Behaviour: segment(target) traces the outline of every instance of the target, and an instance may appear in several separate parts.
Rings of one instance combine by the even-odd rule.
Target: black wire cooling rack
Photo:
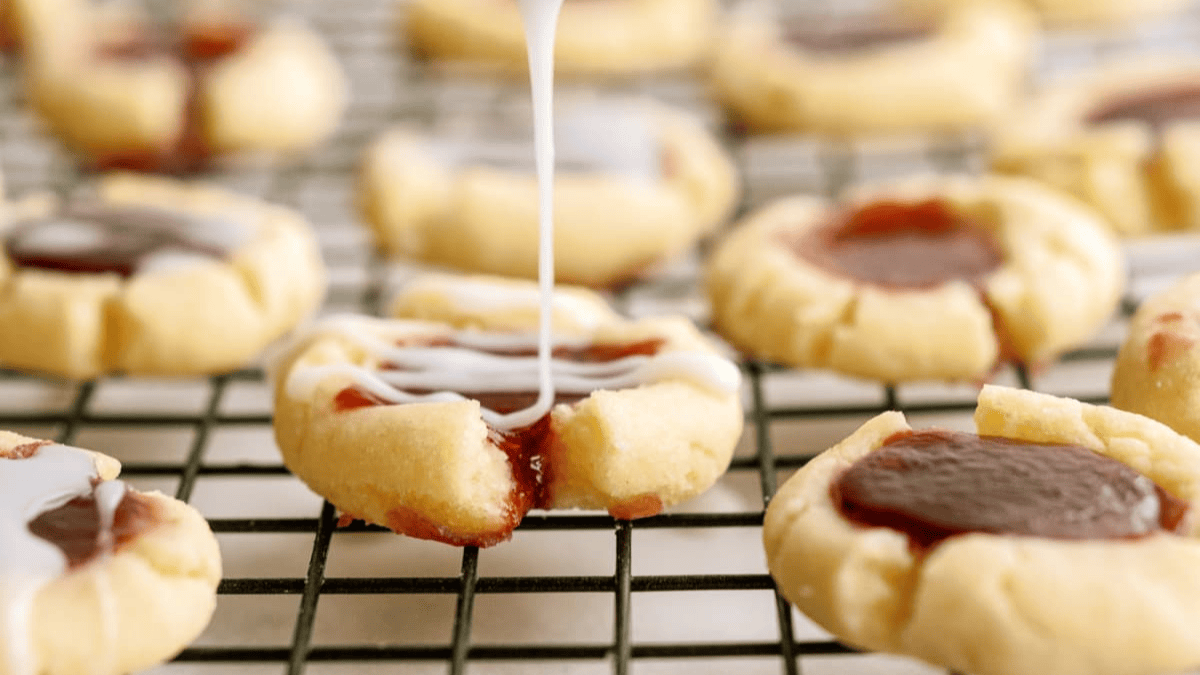
[[[856,653],[817,630],[775,594],[758,542],[764,504],[791,472],[881,410],[903,409],[915,424],[969,428],[975,393],[972,387],[921,385],[888,388],[750,361],[745,363],[747,430],[728,473],[711,493],[681,511],[628,523],[593,513],[538,513],[526,517],[511,542],[492,549],[459,549],[398,537],[359,522],[339,529],[334,508],[312,495],[282,467],[271,441],[270,396],[260,367],[200,380],[156,382],[117,378],[74,384],[0,372],[0,427],[102,450],[124,461],[124,476],[140,488],[159,488],[202,509],[221,542],[227,570],[210,630],[160,673],[528,673],[918,673],[928,669],[901,659]],[[343,58],[355,97],[339,137],[318,152],[292,164],[244,166],[209,177],[223,184],[294,206],[314,221],[332,276],[327,309],[376,312],[405,272],[375,257],[352,211],[353,181],[358,154],[370,139],[394,122],[429,126],[450,113],[490,114],[526,97],[524,89],[409,61],[396,30],[397,7],[377,0],[297,1],[286,5],[322,30]],[[745,176],[744,211],[788,191],[835,194],[850,182],[916,171],[979,171],[980,141],[972,137],[899,139],[850,145],[790,137],[748,138],[725,136]],[[40,189],[67,190],[87,181],[24,109],[18,68],[10,62],[0,69],[0,148],[10,196]],[[1191,16],[1112,34],[1061,34],[1044,41],[1038,77],[1046,79],[1127,50],[1188,50],[1200,42],[1200,18]],[[1123,320],[1118,320],[1091,344],[1035,376],[1017,369],[999,373],[997,381],[1103,403]],[[705,323],[696,254],[613,298],[632,315],[675,309]],[[677,77],[623,83],[621,90],[652,93],[718,120],[697,80]],[[788,5],[804,20],[827,20],[841,5],[832,1]],[[1126,317],[1153,279],[1139,279],[1123,309]],[[1151,259],[1141,270],[1160,271]]]

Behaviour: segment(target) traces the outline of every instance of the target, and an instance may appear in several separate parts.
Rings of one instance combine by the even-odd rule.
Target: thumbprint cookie
[[[221,566],[218,544],[204,519],[192,507],[157,492],[141,493],[116,479],[120,463],[102,454],[0,431],[0,598],[0,671],[8,675],[122,675],[150,667],[173,657],[202,631],[213,613]]]
[[[1086,77],[1047,89],[1004,125],[994,144],[993,168],[997,171],[1034,177],[1071,193],[1099,210],[1114,230],[1123,235],[1140,235],[1157,231],[1200,230],[1200,62],[1158,61],[1107,69]]]
[[[716,247],[709,266],[707,283],[716,330],[747,354],[798,367],[828,368],[849,375],[891,383],[919,380],[982,381],[990,376],[999,363],[1013,361],[1036,368],[1087,339],[1111,317],[1124,286],[1123,255],[1114,238],[1091,210],[1034,181],[992,177],[941,177],[869,187],[837,204],[813,197],[788,197],[753,213]]]
[[[562,282],[603,288],[627,282],[656,262],[682,252],[721,223],[737,199],[738,183],[731,160],[700,122],[684,113],[644,101],[604,99],[563,105],[557,126],[557,177],[554,184],[555,274]],[[380,247],[389,253],[470,272],[536,278],[539,241],[538,194],[528,122],[495,129],[483,125],[431,135],[396,129],[386,134],[368,151],[360,179],[360,205]]]
[[[172,376],[215,373],[241,367],[315,309],[324,293],[324,269],[314,235],[303,218],[291,210],[213,187],[132,175],[111,175],[99,181],[93,194],[80,194],[60,202],[49,196],[28,198],[6,208],[0,221],[0,346],[1,366],[71,378],[92,378],[109,372]]]
[[[715,0],[591,0],[564,3],[559,16],[554,53],[555,72],[568,76],[619,76],[688,68],[697,65],[708,52],[719,11]],[[407,14],[404,24],[411,47],[419,55],[433,60],[475,63],[522,75],[527,69],[525,37],[517,0],[415,0],[405,3]]]
[[[832,135],[847,135],[955,131],[977,128],[1005,113],[1017,98],[1031,54],[1032,24],[1024,9],[1010,4],[963,2],[954,4],[926,20],[891,13],[823,26],[815,21],[784,21],[746,13],[735,18],[719,39],[713,70],[715,93],[736,123],[755,131],[793,131]]]
[[[277,362],[275,432],[287,467],[351,519],[362,519],[408,535],[458,545],[489,546],[508,539],[529,509],[599,508],[618,518],[647,517],[709,488],[726,470],[742,427],[738,368],[717,352],[688,319],[665,317],[632,321],[618,318],[598,299],[577,291],[557,291],[552,307],[554,330],[549,373],[553,388],[542,389],[536,335],[538,299],[534,283],[471,278],[463,282],[445,278],[416,282],[412,296],[401,295],[395,306],[423,319],[380,319],[361,316],[334,316],[312,326]]]
[[[769,568],[783,595],[817,623],[851,646],[912,656],[951,670],[978,675],[1072,674],[1085,675],[1150,675],[1185,671],[1200,662],[1200,544],[1195,511],[1200,494],[1200,446],[1159,423],[1136,414],[1024,390],[984,386],[974,416],[977,433],[911,428],[901,412],[883,413],[804,466],[776,493],[766,512],[763,535]]]
[[[347,87],[339,64],[321,36],[301,23],[240,14],[233,3],[221,3],[219,9],[186,11],[176,25],[160,26],[144,17],[126,18],[124,30],[102,30],[90,24],[80,37],[51,32],[29,67],[30,97],[53,131],[88,164],[100,169],[124,169],[176,173],[203,170],[222,157],[251,152],[286,153],[302,150],[322,141],[335,130],[347,100]],[[27,23],[53,23],[52,5],[30,2]]]
[[[1141,414],[1164,423],[1194,440],[1200,439],[1200,346],[1200,274],[1193,274],[1181,280],[1171,287],[1145,300],[1139,307],[1129,324],[1127,334],[1118,354],[1112,378],[1111,401],[1115,407]]]

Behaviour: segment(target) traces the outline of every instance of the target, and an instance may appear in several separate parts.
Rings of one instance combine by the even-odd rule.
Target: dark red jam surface
[[[50,217],[18,222],[3,237],[3,251],[14,266],[77,273],[113,273],[126,277],[133,275],[150,256],[167,251],[225,258],[230,252],[210,243],[203,242],[190,233],[193,223],[182,216],[164,211],[146,208],[90,205],[73,205]],[[82,232],[95,234],[94,240],[81,246],[49,245],[38,240],[38,229],[45,227],[63,227],[70,222]]]
[[[827,223],[790,242],[793,249],[799,256],[832,273],[866,283],[895,288],[929,288],[958,279],[977,286],[1003,263],[1002,251],[990,233],[939,201],[930,200],[918,203],[879,202],[853,212],[837,214]]]
[[[1127,465],[1079,446],[1046,445],[952,431],[934,430],[900,433],[888,439],[881,448],[854,463],[832,485],[833,502],[849,520],[867,526],[882,526],[906,532],[915,548],[925,550],[952,536],[973,532],[1076,540],[1091,539],[1132,539],[1160,532],[1180,532],[1188,506]]]
[[[877,22],[861,21],[839,25],[820,25],[816,23],[806,23],[789,26],[783,35],[786,42],[804,51],[830,55],[837,55],[902,46],[925,40],[933,34],[933,27],[889,22],[882,18]]]
[[[254,36],[256,29],[249,24],[232,22],[224,23],[209,22],[192,24],[182,27],[177,34],[155,34],[148,28],[120,42],[101,45],[97,51],[101,58],[121,60],[138,60],[161,56],[174,56],[188,69],[189,84],[182,128],[178,138],[167,148],[134,148],[93,158],[97,170],[128,170],[180,174],[202,171],[210,167],[215,154],[209,145],[201,103],[202,77],[205,71],[221,60],[238,52]]]
[[[78,497],[57,508],[40,515],[28,525],[31,533],[57,546],[66,556],[69,568],[73,569],[85,564],[106,551],[116,552],[159,523],[161,519],[157,508],[146,496],[128,490],[117,507],[111,532],[101,532],[99,513],[93,496]]]
[[[556,438],[552,431],[550,415],[545,415],[534,424],[510,431],[490,430],[490,438],[509,458],[515,486],[510,498],[508,523],[502,531],[469,537],[463,537],[446,531],[409,509],[396,509],[389,517],[388,527],[400,533],[456,545],[489,546],[507,539],[529,510],[549,507],[551,495],[547,492],[554,472]],[[653,355],[661,348],[662,340],[652,339],[634,343],[618,344],[593,344],[582,348],[562,347],[554,349],[554,357],[578,362],[601,363],[636,355]],[[478,401],[481,405],[502,414],[526,408],[536,402],[538,391],[512,391],[508,392],[457,392]],[[340,412],[388,404],[372,394],[352,386],[340,390],[334,399],[334,409]],[[650,494],[619,508],[614,516],[643,517],[660,513],[663,504]],[[558,392],[555,404],[578,402],[589,395]],[[536,348],[489,352],[514,356],[536,356]],[[454,346],[450,340],[438,340],[429,346]],[[410,390],[414,394],[433,393],[427,390]]]
[[[1100,104],[1084,119],[1088,124],[1097,125],[1111,122],[1128,121],[1144,122],[1157,129],[1175,120],[1200,118],[1200,82],[1182,82],[1172,86],[1162,86],[1113,98]]]

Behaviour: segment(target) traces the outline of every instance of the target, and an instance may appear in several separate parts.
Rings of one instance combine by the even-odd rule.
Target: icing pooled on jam
[[[0,639],[6,647],[7,661],[0,668],[10,675],[36,675],[39,671],[33,650],[31,628],[33,602],[40,588],[65,572],[112,552],[156,523],[153,505],[117,481],[101,481],[92,455],[84,450],[61,445],[36,443],[18,447],[13,457],[0,459],[0,557]]]
[[[217,218],[201,218],[185,213],[140,206],[92,205],[74,204],[51,215],[17,222],[3,235],[3,250],[14,266],[72,273],[111,273],[126,277],[141,273],[171,270],[198,262],[226,259],[251,236],[250,228],[233,220]]]
[[[957,432],[934,430],[899,433],[886,440],[882,447],[852,464],[833,484],[833,501],[848,519],[865,525],[889,527],[905,532],[917,548],[929,548],[952,536],[974,532],[1060,539],[1133,539],[1161,532],[1178,532],[1183,525],[1187,503],[1170,495],[1150,479],[1121,462],[1079,446],[1043,444]]]

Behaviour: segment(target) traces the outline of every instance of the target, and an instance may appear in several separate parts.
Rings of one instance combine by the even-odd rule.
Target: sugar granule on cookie
[[[976,434],[941,429],[913,430],[899,411],[881,414],[806,465],[786,482],[767,507],[763,535],[770,570],[784,595],[813,620],[850,645],[919,658],[937,666],[980,675],[1016,675],[1034,672],[1062,675],[1146,675],[1181,671],[1200,662],[1200,583],[1193,571],[1200,562],[1200,521],[1194,512],[1200,492],[1200,446],[1156,421],[1132,413],[1038,393],[988,385],[981,392],[975,414]]]
[[[0,431],[0,561],[0,671],[8,675],[121,675],[166,661],[200,633],[212,615],[221,566],[217,543],[203,518],[190,507],[161,494],[137,492],[115,478],[120,466],[114,459],[89,451]]]

